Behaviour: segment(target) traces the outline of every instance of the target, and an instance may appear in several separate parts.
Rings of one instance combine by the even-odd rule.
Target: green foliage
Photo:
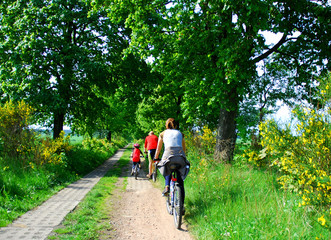
[[[0,107],[0,145],[1,155],[4,157],[10,157],[15,159],[15,161],[20,161],[24,167],[26,164],[25,158],[29,157],[31,151],[35,144],[34,139],[35,136],[31,130],[29,130],[29,126],[31,122],[33,110],[29,105],[22,101],[17,103],[10,101],[1,106]]]
[[[126,143],[126,142],[123,138],[119,138],[112,143],[110,143],[105,139],[87,138],[83,140],[82,145],[76,145],[68,154],[67,161],[68,169],[73,172],[81,176],[85,175],[104,162],[108,158],[114,154],[118,149],[119,147],[123,147]]]
[[[109,218],[109,212],[115,207],[109,204],[109,203],[113,197],[113,191],[116,187],[115,185],[122,172],[122,168],[128,164],[131,150],[127,150],[116,164],[97,184],[87,195],[74,211],[66,216],[65,220],[62,227],[55,230],[56,234],[48,238],[53,239],[97,239],[102,231],[109,226],[109,222],[104,220]]]
[[[18,2],[8,1],[2,3],[0,7],[0,23],[1,27],[0,40],[0,61],[1,101],[23,99],[36,109],[37,120],[42,125],[53,126],[54,137],[58,137],[64,123],[69,124],[74,124],[81,134],[90,133],[100,129],[117,130],[119,124],[110,124],[119,112],[126,116],[134,115],[135,105],[129,104],[130,108],[117,109],[112,108],[108,100],[116,91],[125,93],[118,102],[122,102],[126,97],[131,95],[140,96],[132,93],[132,89],[139,89],[140,82],[146,79],[150,70],[145,62],[134,56],[127,56],[124,60],[122,52],[128,45],[130,31],[126,30],[123,23],[113,23],[107,15],[105,8],[93,8],[91,0],[86,1],[74,0],[69,2],[65,0],[54,1],[22,1]],[[118,116],[117,121],[123,128],[123,119]]]
[[[250,102],[259,103],[262,109],[267,100],[257,98],[269,96],[268,104],[273,105],[278,98],[292,97],[298,87],[305,90],[311,88],[315,76],[319,73],[318,68],[325,72],[328,68],[326,63],[330,56],[327,47],[329,43],[327,26],[329,21],[326,17],[331,11],[325,0],[316,2],[303,0],[279,2],[269,1],[210,1],[185,0],[168,2],[158,1],[143,2],[121,0],[107,2],[110,9],[110,17],[118,22],[125,21],[126,27],[132,30],[130,45],[126,53],[137,54],[146,60],[152,59],[151,64],[154,71],[158,71],[163,77],[155,91],[162,97],[170,96],[177,104],[171,105],[177,108],[177,119],[182,119],[192,126],[208,125],[213,129],[218,126],[215,156],[224,157],[231,162],[234,144],[222,144],[226,142],[231,142],[236,136],[236,125],[233,117],[237,115],[240,103],[244,97],[248,96]],[[270,57],[268,72],[269,76],[257,77],[256,64]],[[277,43],[268,43],[263,34],[268,32],[283,34],[281,38]],[[153,128],[157,122],[140,120],[146,130],[150,122]],[[157,112],[159,105],[157,101],[153,109],[149,107],[148,112]],[[259,108],[259,121],[267,111]],[[242,127],[240,133],[246,135]],[[287,89],[284,95],[282,87]],[[163,101],[167,106],[169,101]],[[299,36],[292,36],[297,32]],[[102,2],[97,1],[100,7]]]
[[[74,146],[68,144],[69,139],[64,137],[64,133],[62,132],[59,139],[53,140],[48,138],[41,140],[43,143],[38,145],[38,155],[34,156],[35,161],[30,161],[27,167],[23,168],[21,164],[9,158],[0,158],[0,226],[5,226],[13,220],[27,211],[40,204],[55,192],[81,177],[90,172],[100,165],[108,158],[115,153],[119,147],[123,147],[126,143],[123,138],[118,137],[114,144],[110,144],[103,140],[93,140],[85,142],[84,145],[77,144]]]
[[[165,122],[168,118],[173,117],[179,121],[179,122],[185,124],[181,120],[176,117],[179,117],[174,115],[178,111],[179,107],[176,103],[176,99],[170,95],[163,96],[163,95],[159,88],[158,92],[156,89],[152,95],[147,98],[143,99],[142,103],[139,103],[138,108],[136,112],[137,125],[146,133],[154,130],[155,134],[160,133],[165,129]]]
[[[203,153],[208,155],[213,154],[215,148],[216,140],[216,134],[215,130],[213,131],[206,126],[205,126],[199,131],[200,130],[190,132],[190,133],[185,135],[186,146],[188,151],[192,151],[194,149],[198,149],[203,152]]]
[[[296,192],[302,199],[298,206],[307,206],[318,213],[318,220],[322,226],[329,228],[331,223],[331,213],[329,209],[331,202],[331,178],[330,174],[331,170],[331,143],[329,140],[331,133],[331,121],[330,117],[331,111],[327,101],[323,100],[325,107],[319,110],[313,108],[298,106],[292,111],[294,123],[290,124],[284,129],[280,128],[274,120],[270,120],[260,124],[260,128],[262,139],[261,143],[264,148],[261,152],[253,151],[249,151],[246,154],[251,162],[258,166],[270,166],[275,168],[280,171],[281,175],[277,180],[283,188],[289,190]],[[330,82],[320,85],[322,97],[326,96],[330,96]]]
[[[112,138],[111,146],[116,149],[124,147],[126,144],[127,146],[128,140],[129,139],[127,139],[122,136],[118,134],[116,135]]]
[[[188,158],[191,163],[191,171],[185,181],[186,197],[185,203],[186,207],[185,219],[190,223],[191,232],[199,239],[316,239],[328,239],[329,234],[329,230],[321,226],[317,221],[319,214],[312,212],[307,208],[303,208],[297,207],[301,199],[295,194],[286,192],[279,188],[277,181],[277,175],[269,171],[267,172],[245,167],[238,168],[233,166],[216,163],[214,159],[207,156],[199,148],[192,148],[188,154]]]

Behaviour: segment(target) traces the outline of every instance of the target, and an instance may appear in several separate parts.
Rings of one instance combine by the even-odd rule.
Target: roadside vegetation
[[[151,129],[158,135],[163,129],[166,119],[173,116],[178,122],[187,139],[188,155],[192,165],[191,172],[186,182],[187,194],[187,220],[191,223],[194,234],[200,239],[239,239],[243,238],[292,239],[329,239],[331,225],[330,114],[331,94],[330,61],[331,57],[329,32],[331,9],[330,1],[323,0],[273,1],[221,1],[191,0],[149,1],[147,5],[140,1],[59,0],[55,1],[1,1],[0,10],[0,226],[5,226],[23,213],[39,204],[55,192],[88,173],[132,139],[143,139]],[[279,103],[292,108],[292,121],[284,125],[267,118],[278,111]],[[35,124],[51,129],[52,136],[38,133],[29,127]],[[66,124],[80,137],[66,135],[62,130]]]
[[[191,163],[191,169],[190,173],[185,181],[186,197],[185,205],[186,209],[185,221],[189,224],[189,230],[196,239],[309,239],[330,239],[329,210],[330,202],[310,202],[302,205],[304,194],[292,187],[285,187],[283,180],[288,173],[273,165],[264,158],[263,163],[257,159],[251,160],[252,145],[250,141],[238,140],[235,156],[234,164],[225,164],[215,161],[212,154],[215,141],[214,132],[205,126],[201,131],[193,133],[186,133],[188,152],[188,157]],[[73,235],[82,239],[97,238],[99,233],[110,227],[104,220],[111,209],[104,204],[110,199],[115,183],[122,167],[129,163],[131,149],[126,151],[120,160],[117,168],[109,171],[105,178],[91,191],[75,211],[67,216],[62,228],[56,230],[51,239],[73,239]],[[321,188],[316,188],[315,195],[331,196]],[[163,189],[164,179],[159,175],[158,183],[154,185]],[[260,157],[266,158],[263,149]],[[273,160],[273,156],[268,156],[269,161]],[[296,185],[293,179],[292,184]],[[325,184],[330,187],[330,183]]]
[[[292,110],[292,122],[285,126],[281,126],[272,119],[260,123],[258,135],[255,142],[242,140],[237,141],[233,164],[224,164],[214,160],[213,153],[215,142],[215,132],[206,127],[194,133],[187,134],[188,155],[192,165],[191,172],[185,183],[187,213],[185,217],[190,224],[190,229],[198,239],[330,239],[331,233],[331,157],[330,153],[331,147],[330,137],[331,133],[331,111],[328,103],[331,98],[331,88],[330,81],[326,81],[320,85],[320,94],[321,104],[318,108],[298,106]]]
[[[302,200],[298,194],[288,189],[283,189],[278,180],[282,175],[273,169],[255,167],[246,162],[233,165],[216,163],[211,156],[202,151],[190,149],[189,156],[192,166],[190,174],[185,182],[186,196],[186,213],[185,218],[190,225],[190,231],[199,239],[321,239],[329,239],[330,231],[325,223],[318,220],[323,216],[328,216],[328,209],[310,205],[304,207],[300,205]],[[241,158],[242,151],[237,149],[236,157]],[[247,147],[243,142],[238,147]]]
[[[186,133],[188,156],[191,163],[191,171],[185,182],[186,196],[186,210],[185,220],[189,223],[192,234],[198,239],[330,239],[330,192],[331,188],[330,171],[330,107],[326,104],[318,109],[297,106],[293,111],[294,124],[281,127],[273,120],[261,122],[257,143],[240,138],[237,142],[235,154],[232,164],[220,162],[214,159],[213,154],[215,143],[215,131],[205,126],[198,131]],[[46,136],[40,136],[28,127],[33,109],[23,102],[16,104],[10,102],[0,107],[1,115],[0,123],[1,143],[0,176],[1,187],[0,196],[0,226],[6,226],[16,218],[44,201],[56,192],[91,171],[102,163],[118,149],[127,143],[123,138],[113,137],[112,144],[104,139],[84,138],[80,141],[73,141],[62,132],[59,138],[53,140]],[[129,149],[114,169],[107,173],[106,177],[91,191],[75,212],[69,215],[64,223],[64,228],[58,229],[52,238],[68,239],[72,236],[85,236],[81,239],[94,239],[105,226],[104,220],[109,209],[104,204],[110,196],[121,170],[129,161]],[[321,94],[326,100],[330,95],[330,83],[326,82],[321,88]],[[164,182],[161,176],[159,183]]]
[[[70,144],[70,136],[65,136],[63,131],[58,139],[53,140],[47,137],[39,135],[29,128],[33,111],[31,107],[23,102],[15,104],[10,102],[0,107],[0,187],[0,227],[6,226],[15,219],[29,210],[37,206],[61,189],[93,170],[105,161],[108,157],[112,156],[119,147],[123,147],[127,142],[119,137],[114,137],[112,143],[102,139],[96,139],[86,138],[80,142],[75,142],[75,144]]]
[[[96,185],[86,196],[82,202],[77,207],[74,212],[67,215],[61,227],[55,230],[49,239],[98,239],[100,233],[109,230],[109,212],[113,210],[113,206],[109,204],[110,199],[114,197],[112,194],[116,188],[115,184],[120,176],[122,172],[123,167],[127,166],[130,160],[131,149],[127,149],[119,160]]]

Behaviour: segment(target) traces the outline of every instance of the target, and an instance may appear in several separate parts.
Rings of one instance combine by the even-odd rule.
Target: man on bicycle
[[[156,135],[155,136],[153,131],[150,131],[149,135],[148,135],[145,140],[144,151],[146,155],[147,151],[148,151],[149,169],[149,174],[146,175],[148,176],[146,177],[151,178],[152,174],[152,169],[153,161],[155,154],[157,146],[158,141],[158,137]]]

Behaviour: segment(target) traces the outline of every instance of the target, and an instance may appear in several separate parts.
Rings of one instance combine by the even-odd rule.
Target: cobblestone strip
[[[118,161],[122,155],[125,149],[120,149],[114,156],[109,159],[102,165],[81,179],[71,184],[46,201],[41,205],[23,215],[7,227],[0,228],[0,240],[21,239],[46,239],[53,229],[55,227],[61,223],[66,215],[74,209],[78,204],[100,179],[105,175],[112,165]]]

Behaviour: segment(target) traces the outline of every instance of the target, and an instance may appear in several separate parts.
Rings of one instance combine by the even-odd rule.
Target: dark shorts
[[[154,158],[156,151],[156,149],[152,149],[148,150],[148,157],[149,161],[152,161]]]

